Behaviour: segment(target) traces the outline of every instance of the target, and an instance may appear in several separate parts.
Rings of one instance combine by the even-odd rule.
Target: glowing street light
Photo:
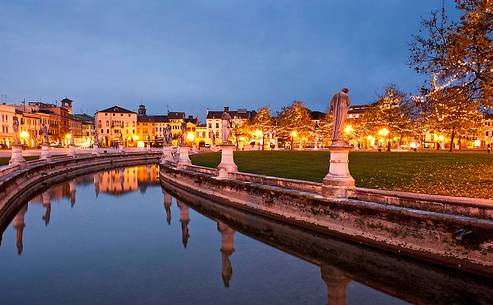
[[[344,129],[344,133],[347,134],[351,134],[353,131],[353,127],[350,125],[346,125]]]
[[[19,135],[21,138],[25,139],[29,138],[29,133],[26,131],[21,131]]]
[[[290,134],[291,138],[291,145],[290,150],[293,150],[294,142],[294,138],[297,137],[298,134],[297,131],[293,130],[293,132],[292,130]]]
[[[384,137],[387,137],[388,133],[389,135],[389,130],[387,128],[383,128],[379,130],[378,133],[380,135]]]
[[[132,137],[132,138],[134,141],[138,141],[139,140],[139,136],[134,134]]]

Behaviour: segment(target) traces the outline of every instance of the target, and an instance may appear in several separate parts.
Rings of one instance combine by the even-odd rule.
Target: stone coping
[[[398,206],[420,210],[455,215],[493,220],[493,200],[473,198],[457,197],[416,193],[363,188],[357,187],[350,192],[349,198],[364,201],[388,205]],[[229,179],[234,180],[278,187],[322,195],[322,183],[276,177],[240,172],[229,173]],[[210,168],[194,165],[186,166],[187,170],[210,175],[217,176],[217,169]]]

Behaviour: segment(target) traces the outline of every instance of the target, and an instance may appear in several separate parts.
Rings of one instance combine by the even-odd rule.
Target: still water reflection
[[[167,186],[159,185],[157,166],[142,166],[107,171],[81,177],[56,185],[36,196],[19,210],[4,231],[0,252],[0,304],[332,304],[405,304],[409,303],[430,304],[487,304],[492,301],[491,284],[486,280],[424,264],[294,228],[228,208]]]

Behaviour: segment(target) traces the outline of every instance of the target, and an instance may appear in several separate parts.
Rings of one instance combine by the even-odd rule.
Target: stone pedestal
[[[181,146],[180,148],[179,146],[177,165],[178,167],[190,165],[192,164],[190,159],[189,156],[189,147],[185,146]]]
[[[171,146],[163,146],[163,154],[161,159],[161,163],[164,164],[166,162],[171,162],[173,161],[172,148]]]
[[[14,144],[12,147],[12,152],[11,157],[9,163],[9,165],[20,165],[25,163],[27,161],[23,158],[22,153],[22,145],[18,144]]]
[[[45,160],[49,159],[50,155],[49,151],[49,147],[47,143],[43,143],[41,147],[40,159]]]
[[[223,179],[227,179],[228,177],[228,173],[235,172],[239,171],[238,170],[237,166],[234,161],[233,153],[235,149],[235,145],[231,144],[225,144],[221,145],[221,147],[222,151],[221,156],[221,161],[217,168],[218,168],[219,172],[218,173],[218,178]]]
[[[329,172],[324,179],[322,191],[323,195],[328,197],[343,198],[348,198],[348,191],[354,190],[355,182],[350,174],[348,164],[349,166],[348,154],[352,147],[344,143],[343,145],[332,145],[329,147],[330,155],[330,159]]]
[[[68,154],[68,156],[75,157],[76,155],[75,145],[69,145]]]

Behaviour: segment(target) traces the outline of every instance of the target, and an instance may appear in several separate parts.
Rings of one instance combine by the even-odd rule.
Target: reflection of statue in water
[[[166,220],[168,224],[169,226],[171,222],[171,212],[172,200],[172,196],[168,193],[163,190],[164,196],[164,205],[166,213]]]
[[[322,263],[321,268],[321,276],[325,283],[327,287],[328,293],[328,305],[337,304],[346,304],[346,289],[348,284],[351,280],[340,270],[334,267]]]
[[[234,251],[234,230],[227,225],[221,222],[217,222],[217,228],[221,235],[221,251],[222,269],[222,273],[221,273],[224,285],[227,289],[229,287],[229,283],[232,277],[233,270],[232,265],[230,258]]]
[[[20,139],[19,130],[20,124],[18,119],[17,116],[14,116],[13,119],[13,123],[14,141],[14,145],[20,145]]]
[[[222,120],[222,144],[231,144],[231,142],[229,139],[231,134],[232,120],[231,116],[230,115],[227,111],[224,111],[221,118]]]
[[[182,233],[182,242],[185,249],[187,246],[189,237],[190,237],[188,225],[190,221],[189,214],[189,207],[180,201],[177,201],[177,206],[179,207],[180,211],[180,218]]]
[[[329,113],[333,113],[333,122],[332,141],[332,145],[336,146],[347,145],[347,143],[344,139],[342,135],[345,124],[347,117],[347,113],[350,103],[348,94],[349,90],[347,88],[343,88],[341,91],[334,95],[330,103],[330,108]]]
[[[14,218],[12,222],[12,224],[16,231],[16,244],[18,251],[18,256],[22,255],[23,249],[23,232],[25,227],[25,223],[24,218],[27,211],[27,204],[21,208]]]

